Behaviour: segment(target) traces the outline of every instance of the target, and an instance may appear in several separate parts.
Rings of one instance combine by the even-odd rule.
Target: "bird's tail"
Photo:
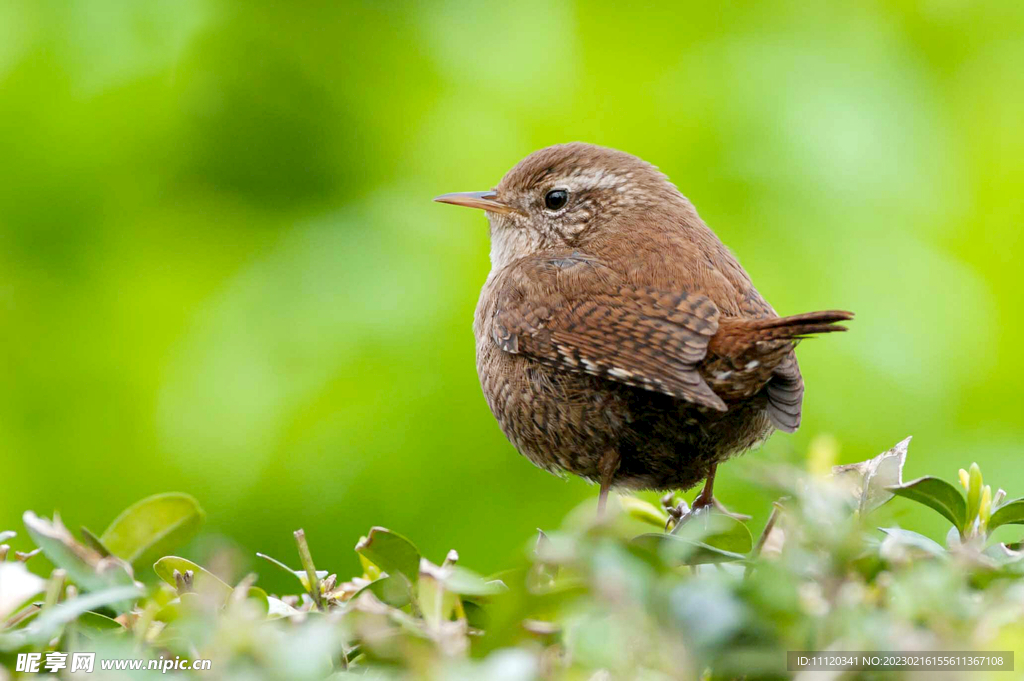
[[[728,356],[735,354],[742,347],[748,348],[755,343],[775,341],[792,342],[816,334],[847,331],[846,327],[837,323],[854,318],[854,313],[840,310],[827,310],[800,314],[784,317],[754,319],[744,318],[720,318],[718,331],[712,339],[709,350],[716,354]]]
[[[803,338],[815,334],[847,331],[847,327],[838,324],[838,322],[850,320],[854,317],[852,312],[838,310],[827,310],[800,314],[784,317],[753,320],[748,320],[744,322],[745,329],[757,340],[791,340]]]

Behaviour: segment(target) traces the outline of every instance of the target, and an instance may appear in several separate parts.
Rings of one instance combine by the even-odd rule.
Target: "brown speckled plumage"
[[[491,227],[492,269],[480,297],[474,325],[478,372],[489,407],[515,448],[539,466],[555,473],[569,472],[607,485],[658,490],[690,487],[709,475],[719,462],[760,442],[776,428],[792,432],[799,426],[803,384],[793,348],[798,337],[843,329],[833,323],[853,316],[846,312],[828,311],[780,319],[755,288],[738,261],[701,220],[688,200],[653,166],[627,153],[575,142],[547,148],[530,155],[511,170],[491,193],[448,196],[438,200],[487,209]],[[566,205],[553,211],[544,199],[551,190],[567,190]]]

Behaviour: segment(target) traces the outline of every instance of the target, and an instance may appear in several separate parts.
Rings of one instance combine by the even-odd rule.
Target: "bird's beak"
[[[480,209],[490,212],[503,214],[512,213],[519,213],[520,211],[502,202],[498,201],[496,192],[492,190],[477,192],[458,192],[445,194],[435,197],[433,201],[450,204]]]

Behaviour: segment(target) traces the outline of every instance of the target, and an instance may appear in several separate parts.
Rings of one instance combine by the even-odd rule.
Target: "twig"
[[[750,555],[750,561],[747,566],[745,572],[745,576],[750,574],[753,568],[753,560],[760,556],[762,550],[770,534],[780,515],[782,508],[780,500],[773,503],[773,510],[753,550]]]
[[[58,568],[52,571],[50,579],[48,583],[44,602],[46,607],[51,607],[57,604],[60,599],[60,596],[63,589],[66,577],[66,571]]]
[[[311,596],[318,609],[323,610],[322,602],[320,592],[320,584],[303,529],[299,529],[294,532],[294,536],[297,544],[300,560],[306,572]]]
[[[12,628],[18,624],[41,610],[43,604],[39,602],[35,602],[25,607],[11,616],[6,620],[0,624],[0,630]]]
[[[41,553],[42,548],[37,548],[33,550],[28,552],[15,551],[15,555],[18,561],[23,562],[27,562],[28,560]]]

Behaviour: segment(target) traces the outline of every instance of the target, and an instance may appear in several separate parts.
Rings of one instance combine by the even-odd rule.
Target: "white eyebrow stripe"
[[[555,182],[554,187],[564,187],[570,190],[609,189],[625,186],[633,174],[620,175],[604,170],[580,170],[565,178],[560,182]]]

